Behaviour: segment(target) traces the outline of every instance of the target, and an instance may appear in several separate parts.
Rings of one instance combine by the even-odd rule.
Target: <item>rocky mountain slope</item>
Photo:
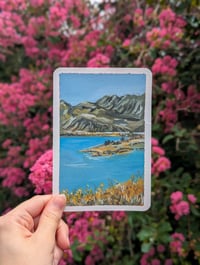
[[[111,96],[105,96],[101,98],[94,103],[90,102],[84,102],[77,105],[73,106],[63,100],[60,101],[60,131],[61,135],[69,133],[78,132],[132,132],[136,131],[143,132],[144,130],[144,102],[145,98],[144,95],[138,96],[134,95],[130,95],[120,96],[113,95]]]

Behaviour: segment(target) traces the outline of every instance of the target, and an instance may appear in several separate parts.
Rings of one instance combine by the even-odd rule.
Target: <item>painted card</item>
[[[148,69],[130,68],[57,68],[54,73],[53,118],[53,193],[64,193],[68,201],[64,211],[107,211],[121,210],[134,211],[144,211],[150,207],[151,179],[151,99],[152,77],[151,73]]]

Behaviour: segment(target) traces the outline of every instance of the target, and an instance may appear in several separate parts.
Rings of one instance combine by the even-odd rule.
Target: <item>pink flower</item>
[[[169,159],[165,157],[159,157],[156,161],[153,166],[153,173],[154,171],[155,175],[159,175],[160,172],[164,172],[165,171],[171,167],[171,163]]]
[[[178,191],[171,194],[171,199],[172,205],[170,207],[171,212],[175,214],[175,219],[178,220],[179,220],[181,216],[186,215],[188,215],[190,211],[189,203],[186,201],[184,201],[182,200],[183,196],[182,192]]]
[[[185,240],[185,238],[183,234],[181,233],[175,233],[171,235],[172,239],[181,241],[182,242],[186,241]]]
[[[151,141],[151,142],[153,146],[158,146],[158,144],[159,144],[157,139],[156,138],[152,138]]]
[[[177,121],[177,102],[173,99],[167,99],[165,105],[166,105],[164,110],[160,111],[159,114],[160,116],[162,121],[165,122],[165,132],[169,132],[174,126]]]
[[[41,6],[42,4],[43,6],[44,0],[30,0],[30,4],[34,7],[37,8]]]
[[[90,254],[93,258],[95,262],[96,265],[96,262],[101,261],[102,261],[104,257],[104,256],[102,251],[100,247],[96,244],[96,246],[95,244],[90,253]]]
[[[189,203],[186,201],[182,201],[178,203],[177,206],[177,212],[179,216],[184,215],[188,215],[190,211]]]
[[[11,139],[7,139],[3,142],[2,147],[5,149],[9,148],[12,143],[12,140]]]
[[[142,258],[140,260],[140,265],[149,265],[151,264],[156,265],[160,265],[160,261],[158,259],[154,258],[153,258],[156,252],[156,249],[153,247],[149,250],[150,251],[142,255]]]
[[[185,26],[186,24],[184,20],[176,15],[176,13],[175,13],[169,8],[166,9],[161,12],[159,16],[160,24],[161,27],[165,27],[167,26],[174,25],[181,28]]]
[[[166,259],[164,265],[173,265],[173,263],[172,259]]]
[[[17,185],[21,184],[25,177],[25,172],[21,168],[13,167],[8,167],[4,169],[0,168],[0,174],[5,177],[4,178],[2,184],[3,187],[15,187],[13,186]]]
[[[26,52],[27,55],[32,58],[33,57],[37,56],[39,53],[40,52],[38,47],[37,47],[38,45],[37,41],[33,38],[29,36],[25,36],[24,38],[23,36],[22,42],[25,48]]]
[[[120,221],[121,221],[126,217],[126,213],[122,211],[116,211],[112,213],[112,216],[113,220]]]
[[[135,8],[133,20],[136,26],[137,25],[139,27],[141,27],[145,25],[145,22],[143,18],[143,10],[139,8],[137,8],[136,10]]]
[[[31,169],[31,173],[29,176],[29,178],[35,186],[36,187],[35,190],[36,194],[42,193],[43,192],[47,194],[51,193],[52,187],[52,150],[48,150],[38,159]]]
[[[85,265],[95,265],[95,262],[93,258],[89,255],[88,255],[85,260]]]
[[[192,194],[188,194],[187,197],[190,203],[191,202],[193,204],[195,204],[197,200],[196,196],[195,196]]]
[[[176,71],[175,69],[178,64],[177,60],[168,55],[161,58],[157,58],[155,61],[154,65],[152,67],[152,72],[155,74],[164,74],[172,76],[176,75]]]
[[[185,99],[185,95],[183,91],[180,89],[176,89],[175,91],[174,89],[174,94],[178,102],[179,101],[183,101]]]
[[[181,42],[183,34],[184,34],[183,29],[185,25],[186,24],[184,20],[175,14],[170,8],[163,10],[162,11],[159,16],[159,20],[160,24],[159,27],[155,27],[151,29],[153,30],[147,32],[146,37],[147,41],[149,42],[151,47],[153,47],[161,49],[166,49],[170,47],[174,43],[178,44]]]
[[[122,45],[124,47],[129,47],[131,43],[131,40],[129,39],[125,39]]]
[[[176,14],[169,8],[164,10],[160,13],[159,17],[161,26],[165,26],[165,23],[172,22],[174,22],[176,18]]]
[[[163,253],[165,250],[165,246],[160,244],[160,245],[157,246],[157,250],[159,253]]]
[[[154,8],[149,7],[145,10],[145,14],[147,18],[148,17],[151,16],[154,10],[152,9]]]
[[[149,258],[149,254],[148,253],[144,253],[146,254],[143,254],[141,259],[140,260],[140,265],[149,265],[148,258]]]
[[[66,20],[68,12],[68,7],[63,7],[61,3],[57,1],[55,3],[50,6],[49,10],[49,14],[50,22],[53,28],[58,29],[56,30],[60,29],[61,26],[64,21]]]
[[[80,26],[80,20],[77,16],[73,15],[71,15],[70,18],[73,24],[74,28],[79,28]]]
[[[130,14],[128,14],[124,16],[123,20],[127,23],[129,23],[131,21],[132,17]]]
[[[23,0],[8,0],[4,1],[0,1],[0,8],[1,10],[14,11],[17,9],[18,11],[25,10],[25,9],[27,6],[27,2]]]
[[[180,256],[184,255],[183,254],[182,247],[182,245],[185,239],[184,235],[180,233],[175,233],[171,235],[172,239],[172,241],[170,243],[170,248],[172,253],[176,253]]]
[[[156,259],[152,259],[151,264],[152,265],[160,265],[161,264],[159,259],[155,258]]]
[[[99,38],[100,34],[101,33],[97,30],[94,30],[90,32],[85,36],[84,40],[84,44],[90,47],[95,47],[97,46],[97,42]]]
[[[155,248],[153,246],[149,251],[148,253],[150,257],[151,255],[153,257],[155,254]]]
[[[87,64],[87,67],[107,67],[109,65],[110,61],[110,59],[106,56],[101,53],[98,53],[95,57],[89,60]]]
[[[25,197],[29,195],[29,194],[26,189],[27,188],[21,187],[14,187],[13,190],[14,194],[19,197]]]
[[[137,8],[136,10],[135,8],[134,14],[141,15],[143,14],[143,10],[139,8]]]
[[[161,89],[167,93],[172,93],[174,89],[176,84],[173,82],[164,82],[165,83],[162,83],[161,87],[163,88]]]
[[[172,57],[167,55],[162,58],[157,58],[154,63],[152,67],[152,70],[153,74],[162,74],[171,76],[175,76],[176,74],[176,69],[175,69],[178,64],[177,60],[173,58]]]
[[[153,146],[152,149],[153,153],[155,153],[161,156],[165,155],[165,151],[160,147],[158,146]]]
[[[175,191],[177,192],[173,192],[170,197],[171,199],[172,204],[175,204],[179,202],[183,199],[183,193],[180,191]]]
[[[35,37],[37,38],[37,34],[43,34],[43,29],[45,25],[45,18],[42,16],[38,16],[40,17],[31,17],[29,20],[28,27],[27,25],[26,31],[28,36]]]

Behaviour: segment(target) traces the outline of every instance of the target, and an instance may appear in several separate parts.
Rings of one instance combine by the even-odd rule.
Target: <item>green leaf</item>
[[[150,54],[152,58],[156,59],[157,57],[157,50],[155,49],[150,49]]]
[[[138,238],[142,241],[149,240],[154,235],[155,231],[156,230],[150,227],[146,227],[148,228],[143,228],[137,235]]]
[[[141,246],[141,250],[143,253],[147,253],[150,249],[152,245],[151,243],[143,243]]]
[[[159,226],[158,228],[158,232],[161,233],[168,232],[172,231],[172,227],[171,227],[170,223],[166,222],[162,222]]]
[[[164,235],[160,235],[159,238],[159,242],[161,242],[165,244],[169,243],[170,241],[171,243],[171,236],[168,234],[162,234]]]
[[[162,143],[164,144],[171,140],[172,139],[174,139],[174,135],[170,134],[168,135],[166,135],[163,140]]]
[[[197,242],[195,245],[195,249],[196,251],[200,251],[200,242]]]
[[[196,208],[192,205],[191,206],[191,211],[194,216],[200,217],[200,211],[196,210],[198,209]]]

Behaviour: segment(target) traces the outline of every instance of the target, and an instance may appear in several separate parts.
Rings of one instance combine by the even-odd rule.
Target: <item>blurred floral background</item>
[[[153,72],[152,141],[152,206],[146,213],[134,212],[95,212],[69,213],[64,216],[70,227],[71,248],[66,251],[61,264],[110,265],[173,265],[200,265],[200,154],[199,150],[200,138],[200,97],[199,88],[200,58],[200,6],[198,0],[167,1],[141,0],[104,0],[92,3],[88,0],[0,0],[0,214],[5,213],[22,201],[36,194],[51,193],[52,177],[52,74],[54,69],[60,66],[73,67],[147,67]]]

